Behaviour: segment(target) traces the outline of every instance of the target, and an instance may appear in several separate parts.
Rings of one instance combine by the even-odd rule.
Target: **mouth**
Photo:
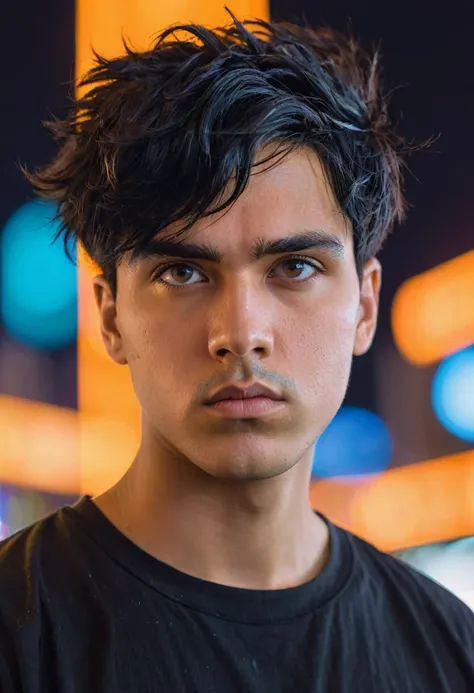
[[[285,405],[285,401],[282,395],[261,384],[256,383],[248,388],[243,388],[232,386],[221,389],[205,402],[206,408],[219,415],[229,418],[256,418],[282,409]]]
[[[224,399],[212,404],[206,405],[209,409],[229,418],[255,418],[275,411],[282,408],[286,403],[281,400],[276,400],[266,397],[259,396],[255,397],[242,399]]]

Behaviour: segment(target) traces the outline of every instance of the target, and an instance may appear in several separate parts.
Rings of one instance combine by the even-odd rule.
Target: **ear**
[[[356,331],[353,354],[357,356],[365,354],[369,349],[373,341],[376,329],[377,323],[382,274],[381,265],[379,261],[373,257],[368,260],[365,265],[361,284],[359,312],[359,317]]]
[[[116,304],[116,300],[109,284],[105,279],[103,275],[97,275],[93,280],[94,294],[99,313],[101,335],[108,355],[119,365],[126,365],[127,361],[124,351],[123,344],[123,340],[118,326]]]

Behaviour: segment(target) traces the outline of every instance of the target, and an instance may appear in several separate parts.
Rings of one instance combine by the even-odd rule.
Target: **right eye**
[[[199,277],[196,281],[192,281],[193,273],[198,275],[201,273],[194,266],[184,263],[175,263],[161,268],[154,275],[153,280],[158,282],[168,288],[183,288],[200,282]]]

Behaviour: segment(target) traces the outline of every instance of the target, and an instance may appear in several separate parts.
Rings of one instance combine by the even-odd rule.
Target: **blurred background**
[[[366,48],[377,46],[382,50],[386,91],[392,93],[392,111],[407,137],[420,141],[440,135],[431,149],[410,158],[406,189],[411,208],[407,221],[390,237],[382,253],[383,283],[379,329],[373,348],[366,356],[356,359],[345,404],[315,447],[311,503],[335,522],[417,567],[448,587],[474,608],[474,195],[474,137],[474,74],[471,49],[474,8],[461,0],[437,8],[426,0],[400,0],[396,3],[340,0],[237,0],[228,6],[240,19],[257,17],[350,29]],[[86,494],[99,493],[118,479],[134,457],[139,435],[138,412],[127,373],[110,362],[103,351],[91,294],[91,266],[81,257],[77,268],[67,261],[60,245],[50,246],[56,207],[35,200],[18,164],[33,168],[53,156],[56,146],[40,123],[66,113],[74,79],[91,66],[91,46],[106,55],[120,54],[122,31],[139,48],[146,48],[151,35],[173,22],[193,21],[211,25],[228,23],[223,6],[214,0],[177,0],[170,9],[163,0],[135,3],[124,0],[24,0],[2,6],[2,101],[0,125],[0,539]]]

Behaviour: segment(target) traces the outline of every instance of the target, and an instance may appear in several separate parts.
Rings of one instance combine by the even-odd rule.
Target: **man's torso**
[[[0,545],[0,685],[1,693],[133,693],[180,693],[293,693],[298,690],[307,693],[449,693],[474,692],[474,616],[458,600],[396,561],[331,525],[332,556],[323,574],[305,586],[271,593],[240,590],[207,583],[183,574],[145,554],[107,522],[90,500],[83,499],[76,509],[67,509]]]

